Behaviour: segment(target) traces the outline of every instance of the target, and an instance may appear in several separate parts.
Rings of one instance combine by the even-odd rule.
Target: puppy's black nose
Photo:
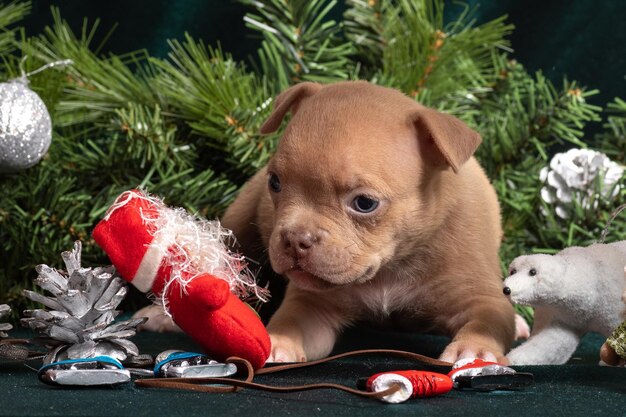
[[[508,287],[504,287],[503,290],[504,295],[509,296],[511,293],[511,289]]]

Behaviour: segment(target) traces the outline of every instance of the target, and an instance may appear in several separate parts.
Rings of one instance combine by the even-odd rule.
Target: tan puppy
[[[273,343],[270,361],[306,361],[328,356],[340,332],[357,321],[369,320],[451,335],[453,339],[440,358],[452,362],[468,356],[502,361],[514,337],[514,311],[502,292],[498,252],[501,236],[499,208],[495,191],[472,155],[480,142],[480,136],[454,117],[424,107],[399,92],[364,82],[344,82],[326,86],[305,82],[286,90],[276,100],[273,112],[260,131],[265,134],[276,131],[287,113],[293,114],[272,160],[243,189],[222,219],[223,225],[233,230],[247,256],[257,258],[262,245],[267,249],[272,268],[290,281],[283,302],[267,326]]]

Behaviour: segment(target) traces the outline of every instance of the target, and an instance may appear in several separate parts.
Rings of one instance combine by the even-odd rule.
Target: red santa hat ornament
[[[225,242],[233,237],[230,231],[221,227],[218,221],[208,221],[192,215],[181,208],[170,208],[159,199],[140,190],[131,190],[121,194],[107,212],[104,218],[94,229],[93,236],[98,245],[102,247],[122,277],[143,292],[152,292],[178,326],[204,348],[209,355],[221,361],[233,356],[247,359],[256,370],[263,366],[270,353],[270,340],[265,328],[255,311],[241,300],[251,296],[265,302],[269,294],[266,289],[258,287],[254,278],[247,268],[244,258],[229,251]]]

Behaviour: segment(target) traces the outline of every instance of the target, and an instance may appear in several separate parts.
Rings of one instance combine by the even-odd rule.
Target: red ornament
[[[242,301],[235,293],[250,292],[262,294],[264,290],[256,287],[253,279],[241,278],[243,267],[241,258],[237,258],[225,248],[220,238],[206,227],[217,227],[218,234],[223,233],[217,222],[213,223],[200,221],[182,210],[169,208],[159,200],[140,191],[134,190],[120,195],[105,217],[96,227],[93,233],[94,240],[103,248],[122,277],[141,291],[154,293],[177,324],[198,343],[216,360],[223,361],[232,356],[237,356],[248,360],[256,370],[263,366],[270,353],[270,341],[266,330],[255,311]]]

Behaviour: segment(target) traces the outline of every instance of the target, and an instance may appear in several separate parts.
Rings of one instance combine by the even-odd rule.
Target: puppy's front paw
[[[155,305],[151,305],[141,309],[133,315],[133,318],[148,317],[147,321],[139,327],[139,330],[144,330],[156,332],[183,332],[174,322],[171,317],[166,314],[162,307]]]
[[[530,338],[530,328],[528,324],[522,316],[516,313],[515,318],[515,340],[526,339]]]
[[[504,365],[508,364],[508,361],[502,352],[492,346],[478,343],[469,340],[465,341],[454,341],[446,347],[446,348],[439,358],[441,360],[454,363],[462,359],[470,359],[477,358],[492,362],[497,362]]]
[[[271,346],[271,352],[267,362],[306,362],[307,358],[304,352],[303,346],[299,343],[286,336],[270,334]]]

